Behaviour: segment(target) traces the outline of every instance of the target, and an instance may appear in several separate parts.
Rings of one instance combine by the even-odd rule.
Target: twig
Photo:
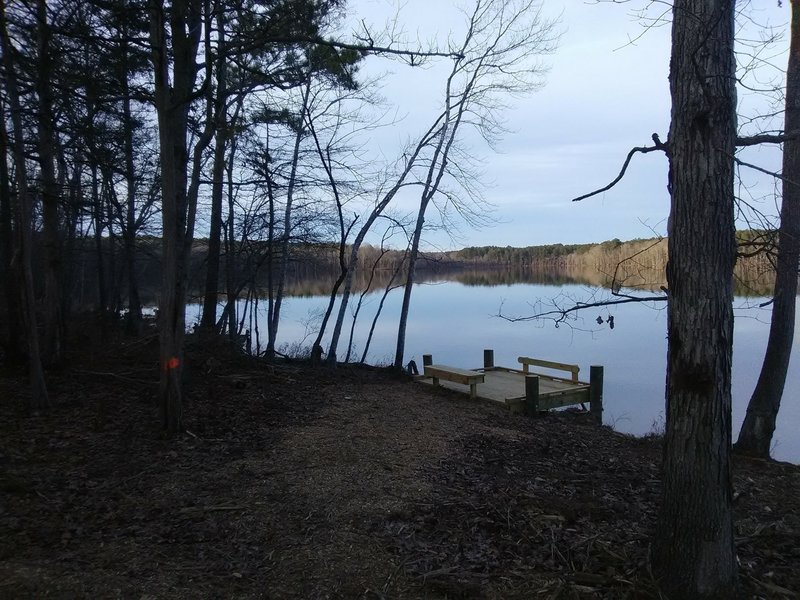
[[[180,509],[180,513],[203,512],[226,511],[234,511],[245,510],[247,507],[240,505],[215,505],[210,506],[186,507]]]
[[[158,385],[157,381],[146,380],[127,377],[115,373],[109,372],[100,372],[76,369],[75,372],[89,375],[110,377],[133,383],[138,383],[152,385]]]

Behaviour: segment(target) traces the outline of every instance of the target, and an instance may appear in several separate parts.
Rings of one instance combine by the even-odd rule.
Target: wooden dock
[[[592,366],[590,370],[590,382],[579,381],[579,366],[525,357],[518,357],[522,369],[494,366],[493,350],[484,350],[484,368],[467,370],[434,363],[431,355],[423,355],[424,374],[419,377],[421,382],[442,386],[461,393],[468,393],[474,398],[504,403],[511,411],[533,415],[552,409],[575,405],[588,405],[598,424],[602,424],[602,402],[603,370],[602,366]],[[569,372],[568,378],[532,371],[530,367]]]

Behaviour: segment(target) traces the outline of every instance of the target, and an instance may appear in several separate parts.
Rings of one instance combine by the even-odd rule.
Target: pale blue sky
[[[643,35],[643,23],[632,16],[631,9],[648,4],[645,0],[623,4],[586,2],[579,0],[543,0],[545,14],[561,17],[562,36],[557,52],[545,59],[551,67],[545,88],[515,102],[516,107],[505,114],[511,131],[499,145],[500,154],[476,145],[475,152],[485,167],[486,198],[496,206],[491,215],[500,222],[478,231],[465,227],[456,243],[433,233],[428,238],[439,247],[474,245],[528,245],[595,242],[613,238],[631,239],[665,232],[668,207],[666,158],[660,152],[636,156],[625,179],[608,193],[579,203],[569,202],[574,197],[606,185],[616,176],[627,153],[634,146],[651,145],[651,134],[657,132],[665,141],[669,124],[669,25],[650,29]],[[403,65],[370,58],[367,72],[389,72],[384,81],[384,95],[396,102],[399,113],[406,116],[401,125],[379,135],[384,154],[428,124],[437,109],[442,71],[437,67],[413,71]],[[408,39],[430,40],[435,36],[445,41],[448,32],[457,31],[459,21],[453,6],[469,5],[469,0],[408,0],[400,7],[400,19]],[[379,27],[398,7],[392,0],[351,0],[349,13]],[[756,199],[764,212],[774,211],[773,180],[748,174],[749,195]],[[789,16],[788,2],[782,9],[770,0],[754,13],[758,21],[782,28]],[[775,148],[750,151],[744,159],[773,170],[780,165],[779,153]],[[744,91],[739,94],[745,112],[752,113],[761,101],[754,95]],[[781,46],[766,57],[781,68],[785,66],[785,51]]]

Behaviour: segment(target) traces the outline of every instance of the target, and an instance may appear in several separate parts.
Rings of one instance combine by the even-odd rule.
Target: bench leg
[[[432,382],[434,386],[438,386],[439,384],[439,379],[435,377],[433,377],[432,380]]]
[[[477,395],[477,385],[476,383],[472,383],[471,385],[470,383],[470,398],[474,399]]]

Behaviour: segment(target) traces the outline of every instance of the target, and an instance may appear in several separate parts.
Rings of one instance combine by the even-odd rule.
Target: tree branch
[[[761,134],[752,136],[738,137],[736,139],[736,146],[741,147],[746,147],[766,143],[780,144],[786,141],[793,140],[800,138],[800,131],[795,130],[789,133],[777,134]]]
[[[737,157],[734,156],[733,159],[737,165],[755,170],[778,179],[785,182],[798,187],[800,183],[789,179],[786,177],[776,172],[760,167],[757,165],[743,161]]]
[[[630,150],[618,175],[613,181],[606,186],[602,188],[580,196],[573,199],[572,202],[580,201],[602,193],[612,188],[623,178],[630,163],[635,153],[640,153],[644,154],[659,150],[668,153],[668,143],[661,143],[658,135],[654,133],[652,137],[655,145],[650,147],[635,147]]]
[[[516,322],[529,321],[557,315],[559,317],[556,321],[561,322],[568,314],[582,310],[592,308],[630,303],[635,302],[645,302],[668,301],[668,295],[658,296],[637,297],[627,296],[620,299],[585,303],[577,302],[575,305],[565,309],[558,309],[523,317],[509,317],[502,314],[495,315],[509,322]]]

